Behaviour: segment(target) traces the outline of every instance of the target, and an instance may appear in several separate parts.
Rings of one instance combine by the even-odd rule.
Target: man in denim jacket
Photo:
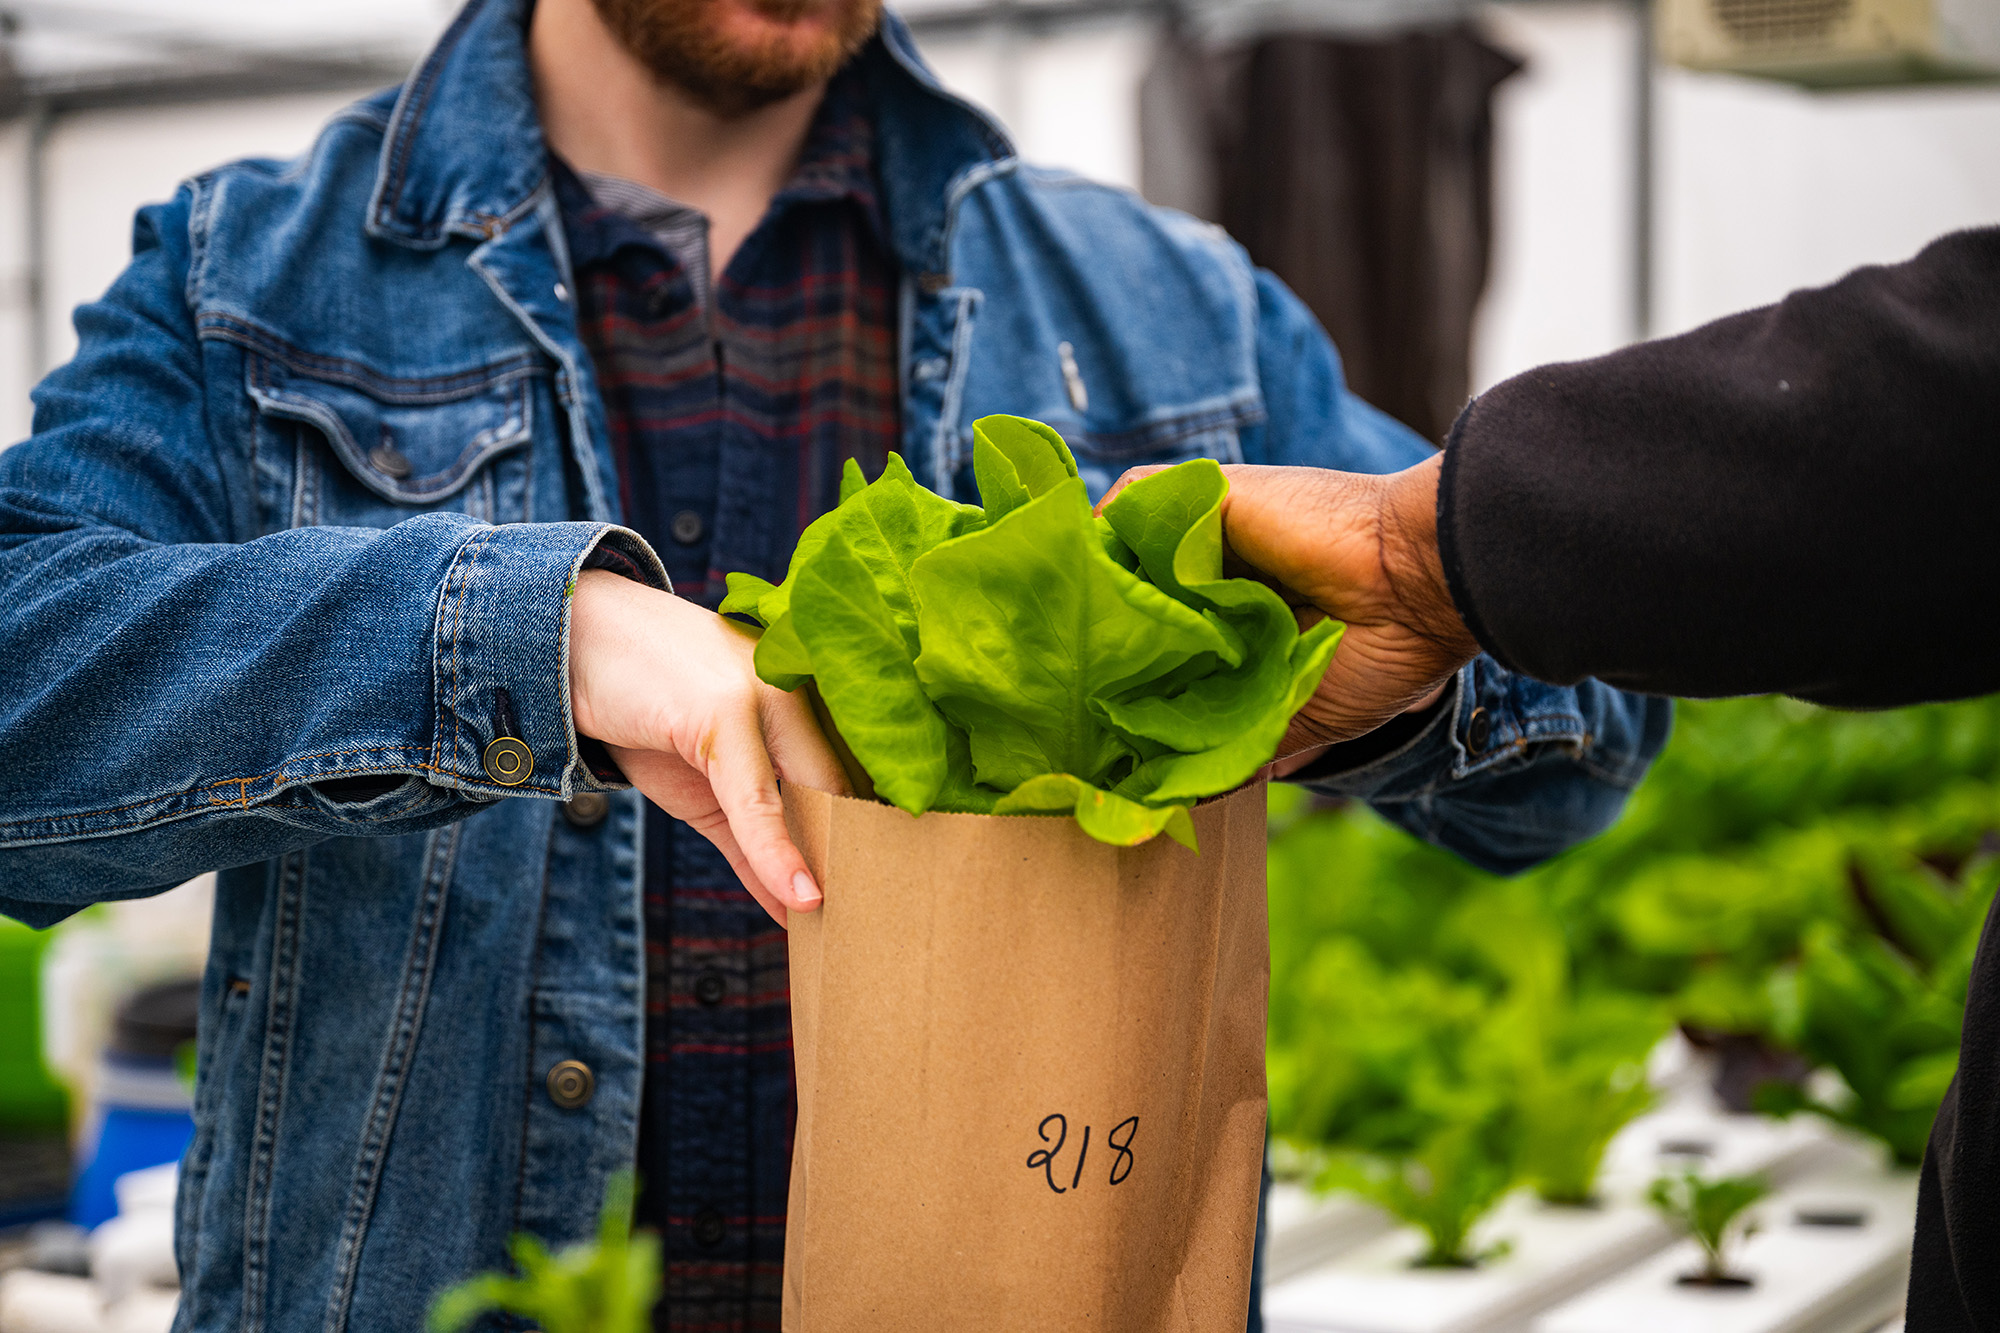
[[[642,1164],[670,1262],[662,1327],[774,1328],[787,1124],[781,936],[748,946],[751,903],[808,911],[818,895],[777,814],[774,776],[837,786],[840,772],[801,704],[755,681],[744,635],[668,585],[667,567],[780,574],[801,524],[831,502],[840,455],[893,444],[934,489],[969,495],[969,422],[1008,411],[1055,424],[1098,492],[1129,465],[1199,457],[1388,472],[1425,455],[1423,443],[1346,392],[1333,348],[1296,299],[1216,230],[1075,177],[1023,165],[990,119],[937,87],[900,23],[858,0],[472,0],[407,84],[342,112],[300,161],[225,166],[139,216],[132,264],[101,300],[78,311],[79,354],[37,390],[34,437],[0,455],[0,910],[35,925],[222,868],[202,1007],[195,1138],[182,1167],[179,1330],[415,1330],[437,1290],[504,1260],[511,1232],[564,1244],[589,1234],[608,1174]],[[1600,686],[1545,687],[1481,658],[1374,736],[1292,761],[1318,790],[1365,799],[1410,831],[1502,872],[1523,867],[1607,825],[1667,733],[1667,706]],[[721,856],[688,903],[743,948],[658,926],[662,839],[684,866]],[[785,374],[814,391],[846,374],[838,405],[741,400]],[[801,370],[767,354],[800,339],[853,366]],[[755,270],[783,225],[797,261],[774,277]],[[815,304],[830,273],[854,298],[835,320]],[[762,1005],[778,1014],[771,1040],[729,1021]],[[829,248],[819,205],[838,199],[848,230]],[[652,333],[695,360],[652,369]]]

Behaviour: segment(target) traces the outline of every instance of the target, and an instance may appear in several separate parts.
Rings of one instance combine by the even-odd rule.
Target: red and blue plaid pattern
[[[878,214],[870,119],[859,82],[842,77],[829,92],[794,175],[715,285],[711,309],[700,309],[681,265],[637,225],[596,205],[571,173],[556,171],[577,279],[582,337],[591,351],[615,450],[626,521],[655,545],[680,595],[714,606],[732,568],[780,579],[802,527],[836,503],[841,466],[851,456],[874,476],[897,438],[896,274]],[[640,1222],[661,1230],[667,1285],[655,1326],[681,1333],[746,1333],[779,1329],[785,1211],[795,1102],[785,939],[704,839],[649,805],[646,829],[647,1057],[639,1165],[643,1181]]]

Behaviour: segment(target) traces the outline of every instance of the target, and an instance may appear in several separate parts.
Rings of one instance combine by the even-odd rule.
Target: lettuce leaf
[[[1192,848],[1191,803],[1238,787],[1271,759],[1290,719],[1315,690],[1342,631],[1324,621],[1302,634],[1285,602],[1260,582],[1224,576],[1221,512],[1228,481],[1213,460],[1186,462],[1135,483],[1095,517],[1071,452],[1052,428],[1016,417],[987,417],[974,424],[973,470],[984,506],[959,505],[920,486],[897,455],[873,483],[849,462],[838,507],[805,530],[782,584],[732,572],[722,609],[765,626],[754,658],[760,677],[785,690],[813,681],[833,723],[883,800],[916,815],[930,809],[1006,814],[1068,814],[1099,841],[1132,846],[1164,832]]]
[[[995,805],[994,814],[1072,814],[1084,830],[1099,841],[1122,846],[1137,845],[1162,832],[1194,851],[1198,848],[1188,807],[1175,805],[1157,809],[1096,788],[1067,773],[1050,773],[1027,780]]]
[[[978,781],[1008,792],[1038,774],[1069,773],[1091,781],[1137,759],[1131,745],[1103,721],[1095,701],[1136,692],[1201,653],[1219,654],[1225,642],[1201,614],[1113,562],[1096,538],[1084,481],[1071,477],[976,533],[945,543],[922,557],[914,568],[922,649],[915,668],[926,692],[950,721],[968,733]]]

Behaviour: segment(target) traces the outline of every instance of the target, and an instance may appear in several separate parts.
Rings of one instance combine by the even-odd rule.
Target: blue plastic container
[[[180,1073],[183,1053],[194,1042],[200,983],[193,979],[145,988],[120,1005],[111,1041],[100,1068],[79,1156],[83,1163],[70,1197],[70,1221],[91,1228],[117,1215],[114,1182],[128,1172],[180,1160],[193,1135],[190,1092]]]
[[[180,1160],[195,1129],[189,1110],[122,1106],[105,1104],[92,1156],[77,1178],[71,1194],[70,1221],[90,1229],[118,1214],[114,1188],[115,1181],[125,1173]],[[170,1065],[162,1072],[178,1086],[178,1079]]]

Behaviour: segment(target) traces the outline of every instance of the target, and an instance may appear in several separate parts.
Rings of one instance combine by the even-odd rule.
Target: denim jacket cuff
[[[1574,688],[1547,685],[1515,674],[1484,653],[1462,670],[1462,701],[1455,727],[1450,777],[1459,781],[1481,772],[1524,761],[1530,752],[1554,746],[1564,748],[1581,757],[1589,744],[1589,729]]]
[[[1454,724],[1462,713],[1470,668],[1464,669],[1452,679],[1426,726],[1398,747],[1356,766],[1342,763],[1338,746],[1322,759],[1286,779],[1324,796],[1366,798],[1414,773],[1433,778],[1451,764]]]
[[[671,585],[657,555],[637,533],[605,523],[507,524],[477,529],[462,546],[446,575],[438,604],[433,651],[435,711],[431,781],[482,800],[524,794],[565,799],[580,790],[606,790],[622,785],[595,777],[581,752],[573,724],[569,662],[572,596],[579,571],[587,567],[610,568],[670,592]]]

